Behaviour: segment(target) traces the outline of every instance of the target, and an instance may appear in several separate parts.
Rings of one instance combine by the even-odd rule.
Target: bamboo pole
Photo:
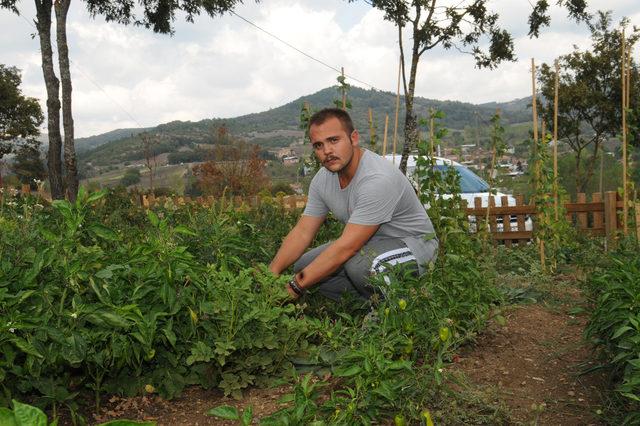
[[[344,81],[345,76],[344,73],[344,67],[341,67],[342,85],[342,109],[345,110],[346,110],[346,91],[344,85],[345,84]]]
[[[553,180],[553,189],[555,221],[559,221],[558,196],[558,105],[559,75],[559,64],[556,59],[555,64],[554,100],[553,129],[553,173],[554,171]]]
[[[489,226],[490,210],[491,204],[489,201],[493,196],[491,192],[493,188],[493,176],[495,169],[497,150],[495,137],[496,135],[494,134],[492,139],[492,152],[491,165],[489,171],[488,182],[489,180],[489,197],[487,205],[486,216],[486,225],[489,230]],[[506,228],[509,225],[503,221],[503,232]],[[500,116],[501,110],[498,108],[496,111],[496,115]]]
[[[397,89],[396,103],[395,116],[394,130],[393,141],[393,162],[395,165],[395,158],[397,143],[398,116],[399,115],[400,93],[400,82],[402,65],[400,60],[399,62],[398,70]]]
[[[536,70],[534,57],[531,60],[532,96],[533,101],[532,103],[534,148],[537,154],[538,144],[538,121],[537,108],[536,85]],[[540,161],[536,160],[534,167],[535,176],[534,180],[535,186],[535,193],[537,194],[538,190],[540,175],[539,165]],[[543,239],[539,238],[539,243],[540,259],[542,270],[545,271],[545,262],[544,243]]]
[[[434,113],[433,108],[430,108],[430,122],[429,126],[430,146],[430,159],[434,165],[433,157],[435,156],[434,135],[434,116],[433,118]]]
[[[628,214],[627,197],[627,124],[626,120],[627,110],[627,80],[626,75],[627,61],[626,57],[627,53],[626,44],[625,30],[623,26],[622,32],[621,47],[621,63],[622,105],[622,141],[623,163],[623,231],[625,236],[628,235],[628,229],[627,218]]]
[[[383,157],[386,156],[387,145],[388,125],[389,120],[389,116],[387,113],[385,117],[384,133],[383,140],[383,144],[382,153]]]
[[[537,102],[536,91],[535,70],[536,72],[535,61],[533,57],[531,60],[532,86],[532,103],[533,125],[534,152],[537,153],[538,143],[538,125]],[[537,160],[535,165],[534,163],[534,170],[535,176],[534,182],[536,193],[538,188],[538,183],[539,177],[538,175]]]
[[[375,135],[373,124],[373,115],[372,110],[370,107],[368,110],[369,123],[370,137],[370,144],[371,148],[375,151],[375,146],[373,145],[374,141]]]
[[[599,191],[602,197],[604,197],[604,193],[603,188],[604,188],[603,183],[604,162],[604,148],[602,148],[600,166],[600,172],[599,187]]]

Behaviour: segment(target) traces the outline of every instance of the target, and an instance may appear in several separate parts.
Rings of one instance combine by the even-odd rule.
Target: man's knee
[[[303,269],[307,266],[321,253],[325,250],[330,243],[326,243],[310,250],[303,254],[298,260],[294,262],[293,269],[294,267],[294,273],[297,273]]]
[[[357,254],[349,259],[344,265],[345,272],[352,282],[361,283],[367,282],[371,274],[371,261],[367,259],[361,255]]]

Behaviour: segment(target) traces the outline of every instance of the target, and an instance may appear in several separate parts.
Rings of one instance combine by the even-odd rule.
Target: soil
[[[503,321],[492,321],[488,327],[477,339],[474,344],[463,347],[448,370],[452,372],[462,373],[476,390],[496,397],[495,405],[506,406],[510,416],[509,425],[601,425],[598,412],[602,407],[603,396],[601,392],[606,387],[605,379],[600,373],[581,374],[587,369],[595,365],[594,351],[583,340],[583,332],[586,322],[586,314],[576,315],[571,313],[581,298],[579,291],[572,286],[557,287],[550,301],[526,305],[516,305],[502,312]],[[132,398],[112,397],[105,405],[100,415],[93,418],[93,422],[102,422],[118,418],[156,421],[158,425],[232,425],[238,423],[207,416],[207,410],[220,405],[232,405],[241,409],[252,405],[255,419],[277,411],[282,407],[277,400],[292,389],[289,385],[272,389],[250,389],[240,401],[225,397],[218,391],[190,388],[179,398],[168,402],[154,395]]]
[[[515,425],[597,425],[603,423],[599,418],[606,381],[602,374],[596,373],[582,374],[596,363],[593,350],[583,339],[583,331],[587,320],[586,315],[577,316],[570,314],[580,296],[576,289],[569,289],[569,293],[564,295],[565,300],[551,304],[537,304],[516,306],[503,313],[504,325],[493,322],[473,346],[464,348],[456,365],[472,383],[485,390],[492,390],[509,409],[511,416],[511,423]]]
[[[254,418],[263,417],[276,411],[283,407],[278,402],[279,398],[291,391],[291,385],[270,389],[251,389],[246,392],[243,399],[239,401],[224,396],[219,390],[206,390],[196,387],[189,388],[178,398],[168,401],[156,396],[147,396],[128,398],[112,397],[101,411],[101,415],[94,415],[92,423],[100,423],[115,419],[134,419],[140,421],[155,421],[158,426],[184,426],[221,425],[238,425],[236,421],[228,421],[206,415],[207,411],[221,405],[231,405],[243,411],[248,406],[252,406]]]

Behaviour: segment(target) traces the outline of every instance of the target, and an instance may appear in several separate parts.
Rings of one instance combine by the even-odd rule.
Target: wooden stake
[[[372,110],[370,107],[368,110],[369,120],[370,140],[370,146],[375,153],[377,147],[375,147],[374,143],[375,133],[373,123],[373,115]]]
[[[623,163],[623,231],[625,236],[628,235],[627,216],[628,216],[627,195],[627,125],[626,121],[627,109],[627,84],[626,71],[627,63],[626,54],[627,54],[626,43],[625,30],[623,26],[621,37],[622,35],[621,44],[621,72],[622,94],[622,141]]]
[[[632,47],[633,46],[629,45],[627,50],[626,83],[626,111],[630,111],[630,99],[632,86],[631,85],[631,63]],[[627,205],[627,211],[629,208],[629,204],[633,203],[630,199],[629,176],[628,177],[629,167],[628,149],[627,151],[627,161],[625,161],[625,166],[627,170],[627,173],[625,173],[625,178],[626,182],[625,187],[625,193],[627,201],[625,204]],[[629,216],[632,212],[629,212],[629,215],[625,215],[625,219],[624,223],[628,229]],[[627,135],[629,131],[627,122]]]
[[[531,59],[532,85],[532,94],[533,102],[532,106],[533,122],[533,129],[534,147],[537,154],[538,144],[538,120],[537,109],[536,86],[536,70],[534,57]],[[540,237],[539,239],[540,259],[542,270],[545,271],[545,263],[544,242]],[[537,194],[539,184],[538,183],[540,177],[539,174],[539,165],[540,161],[536,160],[534,167],[535,177],[535,193]]]
[[[344,67],[341,67],[342,85],[342,109],[345,110],[346,110],[346,91],[344,85]]]
[[[601,151],[600,173],[599,189],[599,193],[600,191],[602,197],[604,196],[603,185],[603,180],[604,160],[604,148],[602,148]]]
[[[390,115],[386,114],[385,119],[384,131],[383,142],[382,155],[383,157],[386,156],[387,143],[388,125],[389,120],[389,116]]]
[[[434,137],[434,112],[433,108],[430,108],[430,121],[429,125],[430,147],[430,160],[431,160],[434,165],[433,158],[435,156]]]
[[[535,72],[536,70],[534,58],[532,58],[531,61],[532,70],[531,68],[532,78],[532,98],[533,130],[534,148],[534,152],[537,153],[538,143],[538,125],[537,104],[536,89]],[[537,160],[535,165],[534,163],[534,169],[535,177],[534,182],[535,188],[534,188],[537,193],[538,186],[538,182],[539,178],[538,173]]]
[[[400,61],[399,64],[398,70],[397,91],[396,101],[395,120],[394,126],[393,147],[393,162],[395,165],[395,156],[397,144],[397,140],[398,118],[399,113],[400,91],[400,82],[402,65]]]
[[[554,104],[553,127],[553,169],[554,175],[553,190],[555,219],[556,223],[559,219],[558,198],[558,101],[559,79],[559,64],[557,60],[555,62],[555,72],[554,95]]]
[[[493,176],[495,169],[496,158],[497,150],[495,138],[495,135],[493,135],[492,148],[492,153],[491,164],[489,172],[489,198],[494,197],[490,194],[493,186]],[[488,201],[486,213],[486,219],[487,227],[489,227],[490,209],[491,205]],[[509,225],[503,221],[503,233]],[[500,116],[501,110],[498,108],[496,111],[496,115]],[[506,207],[504,204],[502,207]]]

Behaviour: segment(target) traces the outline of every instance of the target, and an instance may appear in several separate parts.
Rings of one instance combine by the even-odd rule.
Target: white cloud
[[[334,84],[337,73],[293,50],[235,16],[229,14],[214,19],[200,15],[193,24],[177,21],[175,36],[157,35],[148,30],[91,19],[80,3],[73,3],[68,28],[74,85],[74,111],[77,137],[86,136],[124,127],[149,126],[173,120],[197,120],[210,117],[230,117],[268,109]],[[367,7],[361,2],[351,4],[342,0],[312,1],[271,0],[257,4],[248,2],[237,9],[237,13],[291,44],[336,68],[344,67],[346,73],[380,89],[395,92],[398,62],[397,31],[392,24],[384,20],[381,12]],[[495,71],[475,70],[472,58],[454,51],[433,50],[425,54],[419,66],[416,94],[426,97],[476,102],[504,101],[530,94],[530,58],[535,57],[537,63],[552,61],[558,55],[571,51],[573,44],[588,47],[588,30],[566,19],[566,11],[553,6],[551,28],[545,29],[539,39],[530,39],[526,34],[526,18],[531,8],[527,1],[493,0],[492,7],[501,14],[501,23],[514,34],[518,62],[503,64]],[[33,18],[33,5],[26,3],[22,6],[26,20],[4,11],[0,14],[0,27],[7,30],[0,41],[0,63],[18,66],[23,72],[23,91],[44,101],[45,92],[41,74],[38,40],[29,38],[34,29],[28,22]],[[589,2],[593,8],[616,9],[615,22],[624,14],[632,17],[632,22],[640,24],[640,6],[626,0],[594,0]]]

